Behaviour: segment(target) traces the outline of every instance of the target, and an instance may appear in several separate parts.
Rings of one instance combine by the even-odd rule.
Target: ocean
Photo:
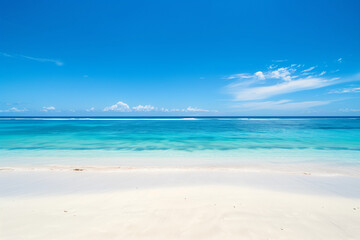
[[[199,167],[203,166],[214,167],[240,167],[249,166],[263,168],[269,166],[292,167],[310,165],[323,167],[360,169],[360,117],[204,117],[130,117],[126,118],[102,117],[56,117],[52,118],[34,117],[0,117],[0,167],[35,166],[88,166],[177,167]]]

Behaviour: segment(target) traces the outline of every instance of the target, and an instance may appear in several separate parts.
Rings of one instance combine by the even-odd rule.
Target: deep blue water
[[[311,118],[307,117],[285,118],[281,117],[265,118],[256,117],[250,118],[234,117],[222,118],[109,118],[62,118],[0,118],[0,166],[51,164],[102,164],[119,165],[125,164],[166,165],[200,165],[204,164],[217,165],[227,164],[238,165],[245,163],[309,163],[351,165],[360,165],[360,118],[355,117],[347,118]]]

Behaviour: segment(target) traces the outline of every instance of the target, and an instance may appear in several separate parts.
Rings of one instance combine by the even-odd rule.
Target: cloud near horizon
[[[218,112],[214,110],[208,110],[190,106],[186,108],[182,109],[170,108],[172,109],[165,108],[161,108],[155,107],[151,105],[140,105],[133,107],[131,107],[127,104],[121,101],[120,101],[115,104],[104,108],[103,111],[108,112],[108,111],[123,112],[133,112],[131,111],[138,112],[153,112],[151,111],[158,112]]]
[[[54,111],[56,108],[53,106],[51,106],[47,107],[45,106],[41,108],[43,109],[39,110],[45,112],[51,111]]]
[[[109,111],[126,112],[130,112],[131,110],[128,104],[127,104],[123,102],[120,101],[115,104],[111,106],[107,107],[105,107],[103,111]]]
[[[0,110],[0,114],[2,112],[23,112],[28,111],[28,110],[24,108],[25,109],[19,109],[15,107],[12,107],[12,108],[5,110]]]
[[[135,111],[140,111],[147,112],[155,110],[155,107],[151,106],[152,105],[148,105],[142,106],[144,105],[138,105],[138,106],[131,108]]]

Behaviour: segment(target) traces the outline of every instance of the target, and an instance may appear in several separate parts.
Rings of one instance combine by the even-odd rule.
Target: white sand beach
[[[305,174],[270,173],[223,170],[186,170],[166,169],[134,170],[118,171],[93,171],[47,170],[40,171],[22,170],[0,170],[0,240],[19,239],[175,239],[360,239],[360,178],[345,176],[320,176]]]

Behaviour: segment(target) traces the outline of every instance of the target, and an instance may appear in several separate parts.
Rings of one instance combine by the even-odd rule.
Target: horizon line
[[[300,116],[294,115],[285,115],[275,116],[277,115],[271,116],[258,115],[240,116],[228,116],[224,115],[218,116],[190,116],[186,115],[182,116],[69,116],[63,115],[65,116],[0,116],[0,118],[256,118],[309,118],[360,118],[360,116],[350,116],[346,115],[332,116],[306,116],[298,115]]]

